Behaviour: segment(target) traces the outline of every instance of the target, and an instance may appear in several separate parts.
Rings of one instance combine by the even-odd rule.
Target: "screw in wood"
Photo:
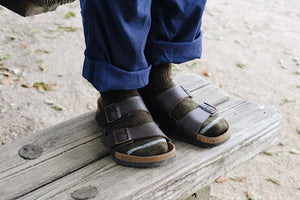
[[[76,190],[71,193],[71,197],[76,200],[85,200],[95,198],[98,193],[98,191],[96,187],[89,186],[87,187],[83,187]]]
[[[42,148],[38,145],[31,144],[27,144],[27,145],[22,146],[19,150],[18,152],[21,157],[25,159],[30,159],[30,160],[38,158],[42,153]]]

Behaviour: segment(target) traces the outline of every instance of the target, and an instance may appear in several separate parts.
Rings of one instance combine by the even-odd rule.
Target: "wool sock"
[[[153,65],[150,73],[149,80],[149,84],[145,87],[139,90],[139,92],[144,99],[147,105],[152,103],[156,96],[157,96],[162,92],[176,85],[175,84],[172,79],[171,72],[172,67],[171,63],[164,63],[166,64]],[[218,136],[224,133],[228,128],[225,120],[217,115],[209,117],[203,124],[199,132],[205,136],[214,137]],[[177,120],[179,120],[189,112],[193,110],[199,106],[194,100],[190,98],[186,98],[176,106],[174,108],[171,112],[171,115]]]
[[[128,144],[122,145],[116,150],[121,153],[137,156],[152,156],[166,153],[168,149],[168,146],[165,139],[161,137],[153,137],[149,138],[141,139]],[[132,127],[136,126],[153,121],[151,114],[141,111],[132,114],[128,117],[123,118],[114,123],[110,124],[106,127],[106,131],[110,134],[113,130],[125,127]],[[131,97],[139,96],[138,90],[115,90],[113,91],[101,92],[101,97],[98,101],[98,110],[104,109],[102,108],[113,103],[116,103]]]

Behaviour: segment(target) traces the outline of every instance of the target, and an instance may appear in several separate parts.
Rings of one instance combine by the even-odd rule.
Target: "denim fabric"
[[[180,63],[197,58],[201,58],[202,47],[201,20],[206,0],[80,0],[81,6],[86,46],[83,70],[83,75],[99,91],[136,89],[147,85],[151,66],[163,63]]]

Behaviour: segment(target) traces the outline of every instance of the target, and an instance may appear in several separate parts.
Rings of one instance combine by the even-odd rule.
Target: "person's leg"
[[[150,12],[151,0],[113,0],[109,1],[105,0],[81,0],[81,4],[85,39],[86,43],[85,58],[83,70],[83,75],[87,80],[93,84],[95,88],[101,92],[115,90],[125,90],[141,88],[147,84],[150,70],[150,66],[145,58],[144,51],[148,34],[150,28],[151,22]]]
[[[182,63],[197,58],[201,58],[202,48],[202,42],[201,25],[202,15],[206,4],[206,0],[152,0],[151,13],[152,20],[150,32],[148,38],[146,50],[146,55],[148,62],[154,65],[165,63]]]
[[[150,73],[149,84],[145,87],[139,90],[148,105],[151,104],[158,95],[175,86],[172,80],[171,73],[171,63],[180,63],[201,57],[202,49],[202,45],[201,22],[206,0],[152,0],[152,22],[146,49],[146,55],[149,62],[153,65]],[[214,137],[222,134],[228,129],[226,121],[216,115],[210,117],[203,123],[199,132],[205,135]],[[191,111],[196,109],[199,105],[190,98],[185,98],[173,108],[170,114],[176,121],[180,121],[185,115]]]
[[[151,115],[140,106],[136,110],[123,112],[122,109],[127,110],[126,106],[122,106],[118,103],[131,98],[131,105],[135,97],[139,96],[137,89],[145,86],[148,82],[149,73],[151,68],[146,59],[144,53],[147,38],[151,23],[150,9],[152,0],[80,0],[81,4],[85,39],[86,43],[85,58],[83,70],[83,76],[102,94],[98,104],[99,111],[96,118],[99,124],[106,127],[106,136],[114,134],[120,130],[127,130],[149,123],[154,123]],[[167,152],[168,148],[165,138],[159,136],[132,141],[128,144],[124,143],[117,145],[118,149],[117,151],[126,154],[141,156],[153,156]],[[120,115],[122,114],[121,118],[113,122],[109,119],[116,117],[115,114]],[[116,136],[111,139],[118,143]],[[105,126],[103,123],[108,120]],[[126,102],[130,105],[130,100]],[[116,108],[115,105],[121,106]],[[107,111],[112,112],[107,114]]]

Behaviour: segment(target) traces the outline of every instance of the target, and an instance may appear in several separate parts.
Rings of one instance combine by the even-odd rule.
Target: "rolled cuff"
[[[152,65],[156,65],[164,63],[174,63],[178,64],[201,57],[202,53],[202,34],[199,34],[201,35],[194,40],[190,42],[176,42],[154,41],[148,41],[146,51],[146,55],[148,62],[152,64]]]
[[[83,70],[82,75],[86,79],[100,92],[113,90],[128,90],[141,88],[148,84],[148,80],[151,67],[151,64],[146,68],[139,71],[127,71],[123,69],[103,61],[99,61],[91,59],[86,56],[84,62]]]

